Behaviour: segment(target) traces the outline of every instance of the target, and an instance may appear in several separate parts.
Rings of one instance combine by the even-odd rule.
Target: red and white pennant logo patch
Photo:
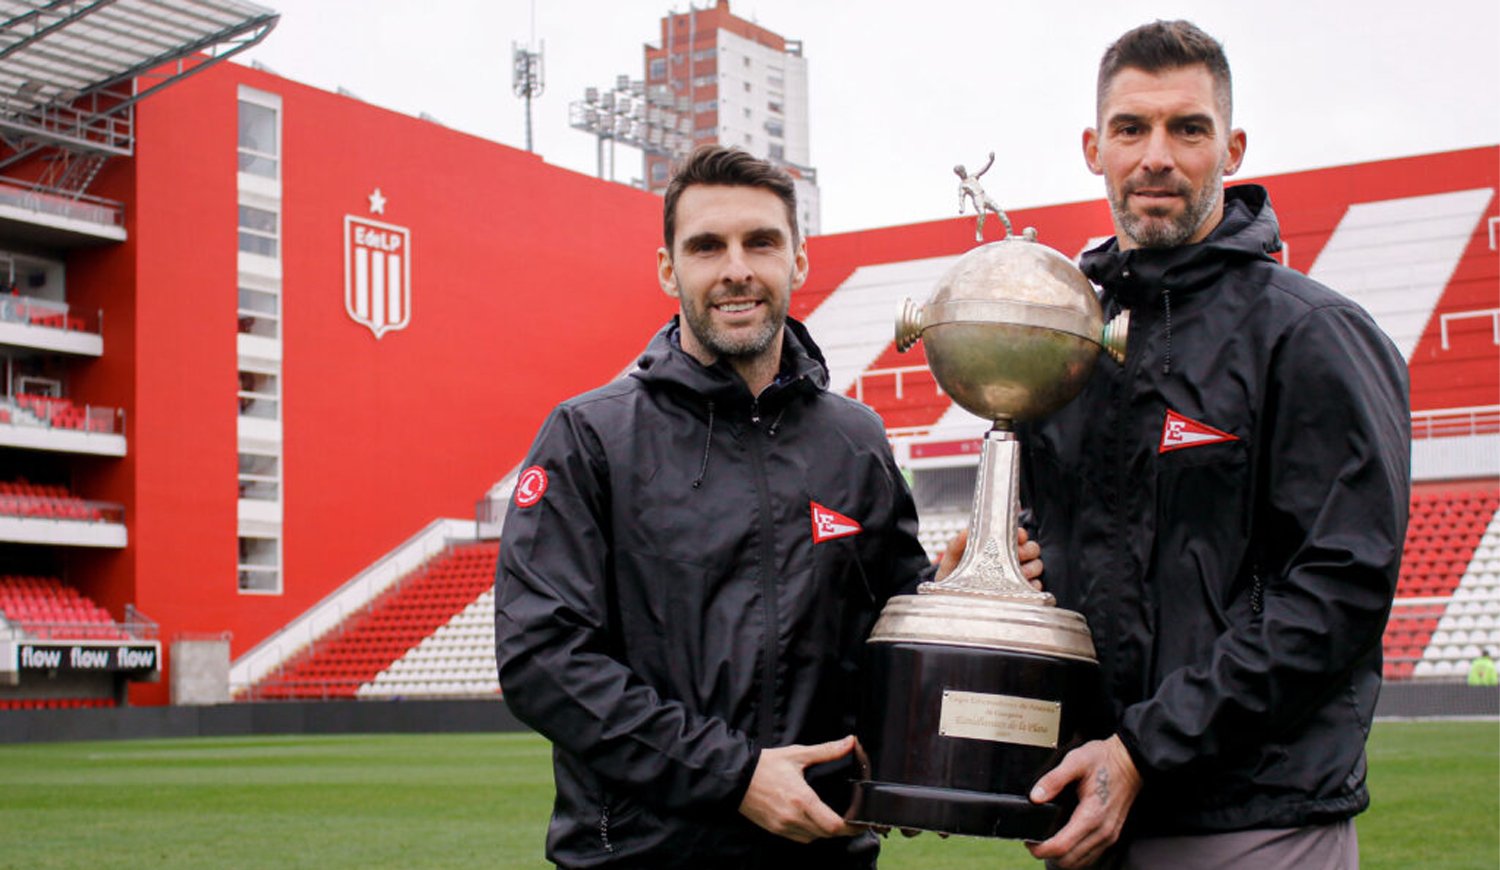
[[[814,544],[858,534],[862,531],[861,525],[854,520],[815,502],[810,502],[813,538]]]
[[[1238,437],[1181,415],[1168,408],[1166,415],[1158,453],[1164,453],[1180,449],[1237,440]]]

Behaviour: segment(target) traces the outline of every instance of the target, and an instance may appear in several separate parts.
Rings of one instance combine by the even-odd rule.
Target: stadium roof
[[[49,145],[78,151],[108,154],[130,154],[133,140],[129,110],[134,103],[169,84],[256,44],[273,28],[279,15],[267,8],[239,0],[0,0],[0,133],[15,152],[0,161],[1,167]]]

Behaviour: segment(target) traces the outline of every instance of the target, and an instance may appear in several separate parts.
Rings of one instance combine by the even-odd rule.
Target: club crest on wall
[[[411,318],[411,290],[410,283],[411,229],[367,217],[344,215],[344,248],[345,308],[351,319],[369,328],[378,340],[386,333],[406,328]],[[371,213],[383,215],[386,199],[378,188],[369,196]]]

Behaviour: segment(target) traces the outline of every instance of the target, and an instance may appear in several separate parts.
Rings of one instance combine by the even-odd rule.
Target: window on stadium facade
[[[240,591],[278,593],[281,588],[279,565],[280,551],[280,540],[273,537],[254,537],[241,535],[238,539],[238,587]]]
[[[238,374],[239,382],[238,399],[240,416],[269,420],[279,420],[279,387],[278,378],[273,374],[241,369]]]
[[[278,177],[279,137],[277,128],[278,114],[276,109],[254,102],[241,99],[238,104],[238,142],[240,171],[273,179]]]
[[[279,458],[274,455],[244,452],[239,452],[238,494],[239,498],[274,502],[279,500]]]
[[[275,339],[279,332],[279,298],[277,294],[241,286],[238,290],[238,329],[239,333]]]
[[[250,253],[268,257],[276,257],[278,248],[278,216],[276,212],[241,204],[239,208],[239,250]]]

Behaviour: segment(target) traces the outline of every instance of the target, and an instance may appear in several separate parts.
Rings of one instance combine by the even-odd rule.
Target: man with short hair
[[[538,434],[506,520],[495,599],[499,678],[511,710],[554,742],[556,795],[546,855],[562,867],[872,868],[879,848],[876,837],[845,824],[863,643],[883,603],[932,572],[918,541],[915,505],[889,450],[881,421],[868,407],[828,390],[827,364],[804,327],[788,315],[790,295],[805,279],[809,261],[796,225],[794,184],[784,172],[739,150],[705,146],[692,154],[667,188],[658,272],[662,290],[679,301],[680,314],[656,335],[628,377],[560,404]]]
[[[1277,262],[1278,225],[1263,187],[1223,185],[1244,159],[1246,133],[1233,127],[1230,70],[1220,45],[1192,24],[1180,21],[1151,23],[1125,34],[1104,54],[1098,77],[1097,126],[1084,132],[1083,151],[1091,171],[1103,176],[1117,236],[1083,256],[1082,268],[1102,290],[1107,317],[1130,310],[1129,348],[1123,365],[1102,354],[1080,398],[1044,422],[1023,426],[1022,498],[1049,564],[1043,582],[1063,606],[1085,614],[1093,633],[1115,729],[1111,737],[1081,745],[1037,783],[1032,799],[1044,801],[1075,785],[1080,803],[1061,832],[1030,850],[1058,867],[1356,867],[1358,855],[1352,817],[1367,807],[1365,743],[1380,683],[1382,635],[1399,571],[1409,500],[1409,413],[1405,363],[1384,334],[1358,305]]]

